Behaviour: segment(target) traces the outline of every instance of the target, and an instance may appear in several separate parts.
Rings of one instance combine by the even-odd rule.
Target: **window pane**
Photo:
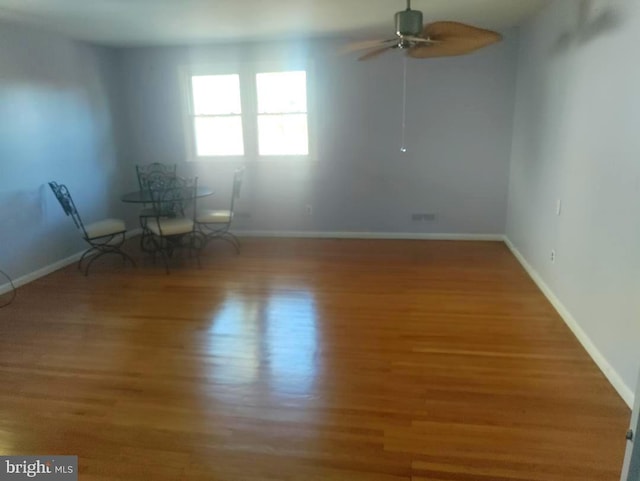
[[[307,112],[306,85],[306,71],[294,71],[291,72],[260,73],[256,75],[258,103],[258,113],[274,113]]]
[[[195,118],[195,130],[196,150],[197,156],[229,156],[244,155],[244,148],[241,116],[231,116],[229,117],[217,117]]]
[[[307,114],[287,114],[283,115],[258,115],[259,142],[259,155],[308,155],[309,151],[308,146],[308,139],[307,118]]]
[[[193,111],[194,115],[241,114],[241,108],[239,75],[235,74],[231,75],[192,76]]]

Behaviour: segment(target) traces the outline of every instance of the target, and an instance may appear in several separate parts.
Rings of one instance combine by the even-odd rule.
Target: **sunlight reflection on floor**
[[[312,394],[314,383],[319,372],[315,354],[318,348],[318,337],[316,309],[313,297],[308,291],[282,291],[273,293],[264,303],[249,297],[234,295],[227,298],[214,316],[209,333],[209,354],[220,359],[214,365],[210,374],[216,381],[255,388],[268,389],[274,396],[308,396]]]

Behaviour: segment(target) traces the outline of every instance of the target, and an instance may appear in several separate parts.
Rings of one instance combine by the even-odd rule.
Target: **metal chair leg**
[[[239,254],[240,250],[240,242],[238,238],[235,235],[228,231],[226,231],[224,235],[230,237],[235,248],[237,253]]]
[[[78,268],[81,272],[82,270],[82,264],[87,257],[88,256],[93,254],[99,252],[98,248],[94,246],[92,246],[84,252],[78,262]]]
[[[83,271],[85,276],[87,276],[91,265],[92,265],[95,260],[107,254],[116,254],[122,257],[125,264],[127,260],[131,263],[133,267],[137,267],[135,261],[126,253],[121,249],[126,240],[125,233],[117,233],[110,236],[105,236],[106,240],[101,243],[94,243],[96,240],[84,239],[92,246],[84,252],[78,263],[79,270]],[[82,268],[83,262],[88,259],[88,262],[84,268]]]
[[[155,246],[153,253],[154,263],[156,258],[157,253],[159,252],[165,266],[166,275],[170,273],[169,269],[168,260],[162,245],[163,240],[162,238],[158,241],[155,237],[152,237],[152,241]]]
[[[228,237],[225,235],[221,235],[213,238],[214,239],[219,239],[228,243],[232,245],[237,255],[239,252],[239,246],[237,245],[236,244],[233,239]]]
[[[224,227],[214,230],[215,228],[209,227],[205,224],[200,224],[200,231],[205,238],[206,239],[203,248],[211,241],[216,239],[220,239],[225,241],[231,244],[234,248],[237,254],[239,254],[241,245],[239,239],[233,234],[228,230],[230,225],[225,225]]]
[[[108,252],[101,252],[96,255],[92,257],[91,258],[87,264],[85,268],[84,275],[87,276],[88,276],[89,269],[92,264],[97,258],[101,257],[107,253]]]

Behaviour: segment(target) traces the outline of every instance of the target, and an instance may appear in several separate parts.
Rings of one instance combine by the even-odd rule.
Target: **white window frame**
[[[184,135],[187,161],[215,164],[227,162],[236,164],[241,163],[254,162],[268,164],[276,162],[304,163],[316,160],[316,128],[314,114],[315,110],[315,78],[313,66],[310,61],[292,63],[288,62],[258,62],[231,64],[212,64],[184,66],[179,68],[179,79],[182,91],[182,102],[184,125]],[[260,155],[258,145],[258,115],[256,74],[261,73],[299,71],[303,69],[306,73],[306,78],[308,146],[308,155]],[[226,156],[197,156],[196,151],[191,77],[199,75],[229,75],[238,74],[240,78],[241,115],[243,132],[244,148],[244,155]]]
[[[242,124],[243,116],[243,108],[241,96],[242,92],[240,84],[240,74],[230,74],[238,78],[238,97],[241,103],[240,106],[240,113],[210,114],[197,114],[192,110],[194,106],[193,85],[193,75],[188,79],[189,83],[189,103],[188,107],[190,111],[190,115],[189,123],[192,133],[192,147],[195,153],[197,148],[196,141],[196,128],[195,126],[198,119],[203,118],[237,118],[240,122],[241,134],[244,134],[244,128]],[[245,143],[243,137],[242,142],[242,153],[222,155],[198,156],[206,158],[209,157],[243,157],[245,154]],[[214,74],[217,75],[228,75],[226,74]]]

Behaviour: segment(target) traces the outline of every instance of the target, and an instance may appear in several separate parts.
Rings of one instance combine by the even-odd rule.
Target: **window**
[[[258,112],[258,150],[260,155],[308,155],[307,97],[306,92],[306,71],[301,71],[291,72],[259,73],[256,77]]]
[[[195,152],[198,157],[217,156],[238,156],[244,155],[244,147],[241,110],[240,88],[239,75],[217,75],[191,76],[191,97],[192,105]]]
[[[309,157],[309,137],[307,85],[307,70],[271,71],[266,69],[259,71],[246,69],[238,73],[212,74],[206,71],[199,73],[187,72],[185,76],[189,99],[187,122],[190,158],[202,160],[250,155],[257,158],[296,157]]]

